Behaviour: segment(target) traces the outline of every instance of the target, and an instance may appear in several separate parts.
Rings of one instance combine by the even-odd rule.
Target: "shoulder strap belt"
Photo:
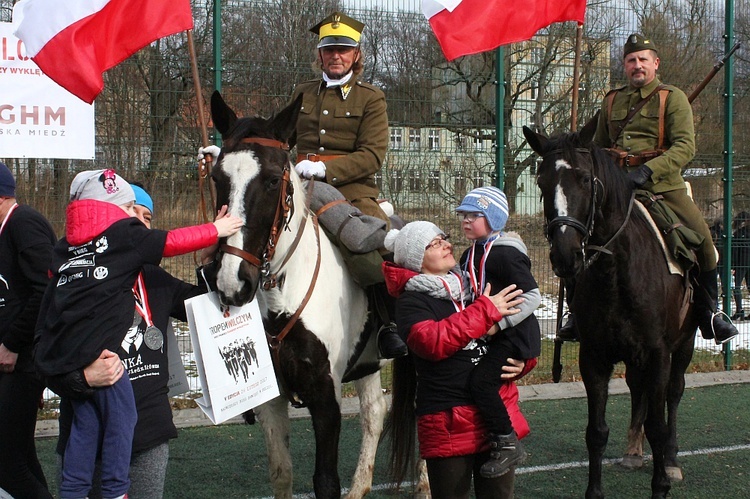
[[[613,125],[611,112],[615,96],[619,92],[612,92],[607,98],[608,117],[610,128],[610,133],[612,148],[616,145],[617,140],[628,123],[656,93],[665,88],[664,84],[660,84],[648,95],[637,103],[631,110],[620,125],[618,129],[615,130]],[[663,123],[660,122],[660,144],[662,140],[663,130]],[[660,106],[660,115],[662,114]]]

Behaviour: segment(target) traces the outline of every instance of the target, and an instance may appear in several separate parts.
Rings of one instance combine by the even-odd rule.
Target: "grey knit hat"
[[[395,229],[388,232],[385,238],[384,244],[386,249],[394,253],[394,262],[399,265],[416,272],[421,272],[423,259],[426,247],[434,238],[441,235],[445,236],[445,233],[433,223],[425,221],[408,222],[401,230]]]
[[[0,196],[7,197],[15,197],[15,192],[16,184],[13,176],[11,171],[4,163],[0,162]]]
[[[70,193],[70,201],[90,199],[107,202],[120,206],[135,201],[135,195],[133,190],[129,184],[112,169],[101,170],[85,171],[76,175],[71,184]]]

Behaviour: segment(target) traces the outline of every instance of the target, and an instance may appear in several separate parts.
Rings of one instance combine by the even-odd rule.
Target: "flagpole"
[[[209,143],[202,91],[201,87],[193,36],[193,29],[186,30],[188,42],[188,47],[198,111],[202,144],[203,147],[207,147]],[[204,196],[204,181],[209,175],[208,167],[212,162],[211,154],[207,154],[204,161],[198,164],[199,171],[200,209],[204,222],[210,221],[206,210],[207,209]],[[211,199],[212,211],[215,204],[214,185],[209,181],[209,191]]]
[[[580,77],[579,70],[581,57],[582,29],[583,25],[579,23],[576,30],[575,52],[573,77],[572,100],[571,123],[571,131],[574,132],[577,130],[577,124],[578,102]]]

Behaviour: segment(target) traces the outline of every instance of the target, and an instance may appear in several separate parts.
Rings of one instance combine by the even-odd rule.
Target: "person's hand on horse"
[[[197,158],[199,163],[204,163],[206,155],[211,155],[211,165],[215,162],[219,155],[221,150],[218,146],[214,145],[199,148]]]
[[[84,368],[83,372],[86,383],[92,388],[107,387],[114,385],[120,379],[124,372],[122,362],[117,354],[105,349],[96,360]]]
[[[220,218],[217,214],[217,218],[213,223],[217,229],[219,238],[231,236],[240,230],[240,228],[244,225],[244,221],[240,218],[227,214],[227,206],[223,205],[218,213],[223,214]]]
[[[319,161],[301,160],[295,166],[296,172],[303,178],[308,179],[313,178],[324,179],[325,177],[326,167],[324,162]]]
[[[519,296],[524,293],[514,284],[510,285],[494,295],[490,295],[491,285],[487,283],[483,295],[489,298],[503,317],[516,314],[520,312],[521,309],[515,308],[525,300]]]
[[[647,165],[642,165],[641,167],[635,170],[628,172],[627,176],[631,183],[634,189],[642,187],[650,178],[653,172]]]
[[[216,243],[208,247],[201,250],[200,256],[200,260],[202,265],[206,265],[212,262],[214,259],[219,247],[218,240]],[[218,212],[214,220],[215,221],[223,219],[227,216],[228,211],[228,207],[225,205],[223,205]]]

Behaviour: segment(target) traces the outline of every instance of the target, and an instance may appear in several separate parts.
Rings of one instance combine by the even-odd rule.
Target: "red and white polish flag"
[[[142,48],[161,38],[194,27],[189,0],[22,0],[16,6],[16,12],[20,11],[22,18],[15,32],[16,36],[23,41],[28,55],[51,79],[86,102],[91,104],[104,87],[102,73],[115,66]]]
[[[461,56],[474,54],[494,49],[500,46],[530,39],[541,29],[555,22],[576,21],[581,25],[584,21],[586,0],[422,0],[422,9],[432,28],[447,60],[452,60]]]

